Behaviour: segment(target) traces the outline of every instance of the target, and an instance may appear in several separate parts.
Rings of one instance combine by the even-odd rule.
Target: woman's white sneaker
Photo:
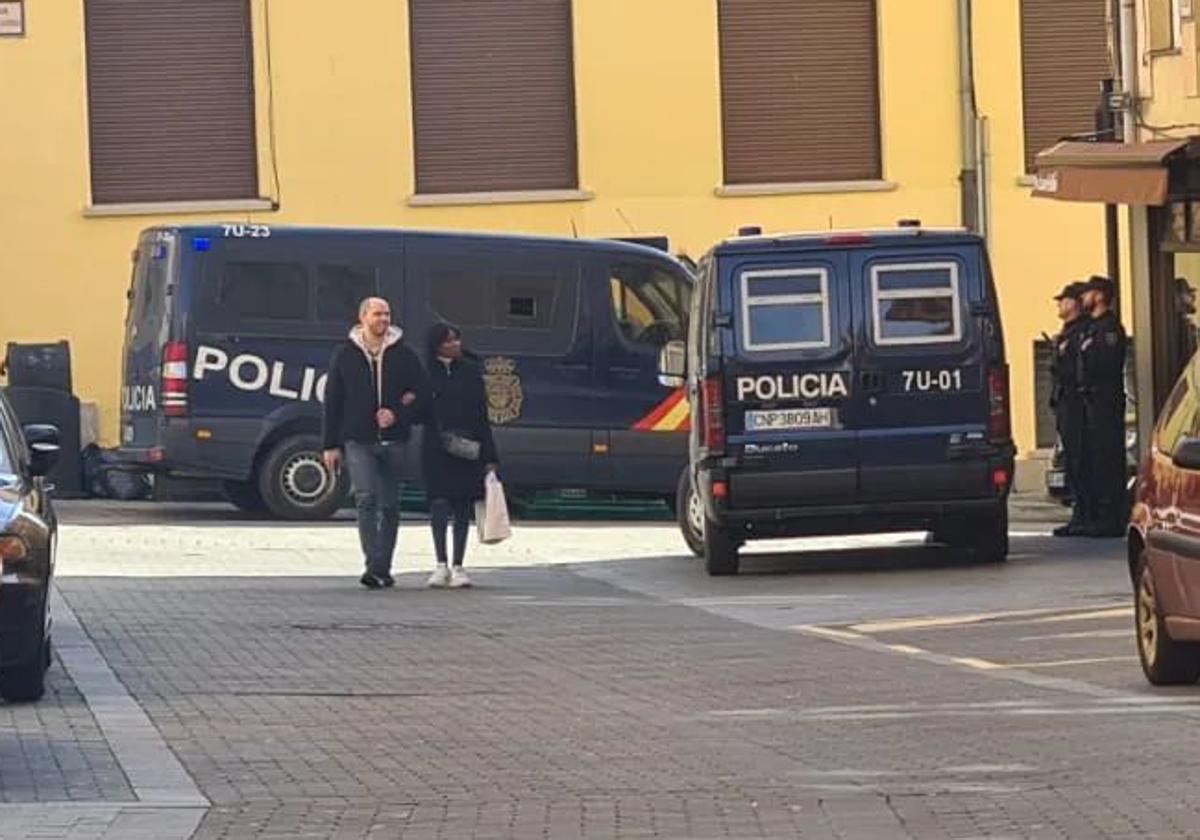
[[[444,588],[451,584],[452,578],[448,565],[444,564],[437,564],[435,570],[428,579],[427,584],[430,588]]]
[[[472,585],[471,580],[462,568],[456,566],[451,569],[449,577],[449,588],[466,588]]]

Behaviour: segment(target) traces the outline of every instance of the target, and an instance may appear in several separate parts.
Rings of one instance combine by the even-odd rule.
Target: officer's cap
[[[1114,296],[1115,290],[1115,286],[1112,280],[1106,277],[1094,275],[1086,282],[1085,291],[1097,291],[1105,294],[1110,297]]]
[[[1065,298],[1081,299],[1083,293],[1086,289],[1087,284],[1082,282],[1073,282],[1064,286],[1061,292],[1054,296],[1054,300],[1061,300]]]

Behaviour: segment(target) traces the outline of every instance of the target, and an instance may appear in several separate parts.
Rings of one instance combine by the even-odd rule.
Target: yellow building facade
[[[892,226],[901,218],[919,218],[927,227],[960,225],[959,17],[956,0],[877,0],[882,181],[869,185],[792,185],[778,189],[728,191],[723,189],[721,70],[717,0],[573,0],[572,12],[578,193],[558,200],[424,201],[414,195],[412,92],[406,2],[367,0],[333,6],[302,0],[251,0],[259,195],[278,200],[278,209],[254,209],[254,203],[128,207],[93,206],[91,192],[84,0],[25,0],[24,35],[0,40],[0,285],[0,335],[6,341],[71,340],[76,393],[100,409],[102,442],[116,442],[124,311],[131,250],[140,229],[162,223],[223,221],[486,230],[588,236],[667,235],[673,251],[696,257],[743,224],[771,231]],[[1010,357],[1014,429],[1023,456],[1035,449],[1033,340],[1056,326],[1050,297],[1065,281],[1105,270],[1103,211],[1099,207],[1033,200],[1025,168],[1019,3],[975,3],[974,42],[978,111],[987,119],[985,172],[990,242]]]

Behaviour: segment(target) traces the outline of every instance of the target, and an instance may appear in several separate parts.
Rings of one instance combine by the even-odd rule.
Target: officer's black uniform
[[[1057,431],[1061,442],[1066,484],[1073,498],[1072,518],[1068,524],[1056,529],[1054,533],[1059,536],[1077,535],[1094,522],[1095,512],[1088,507],[1090,499],[1084,486],[1086,457],[1085,438],[1085,409],[1080,379],[1082,372],[1080,348],[1090,320],[1081,313],[1076,319],[1065,323],[1062,330],[1053,342],[1054,353],[1051,369],[1053,380],[1051,406],[1055,413]],[[1069,298],[1079,299],[1085,287],[1084,283],[1071,283],[1055,299]]]
[[[1116,314],[1109,311],[1087,323],[1080,343],[1081,379],[1085,422],[1084,441],[1086,456],[1084,470],[1085,502],[1093,513],[1096,524],[1087,533],[1098,536],[1121,536],[1124,532],[1126,515],[1125,492],[1126,479],[1124,366],[1126,353],[1126,334]],[[1104,278],[1094,278],[1087,287],[1108,293],[1111,301],[1112,282]]]

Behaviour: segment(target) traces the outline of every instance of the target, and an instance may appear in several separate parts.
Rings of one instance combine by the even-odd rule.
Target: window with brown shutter
[[[85,0],[92,190],[94,205],[254,198],[258,195],[252,48],[248,0]]]
[[[1100,103],[1102,81],[1111,76],[1107,39],[1106,0],[1021,0],[1025,160],[1026,172],[1033,172],[1035,156],[1065,137],[1093,132],[1095,128],[1095,111]]]
[[[571,0],[409,0],[416,183],[417,194],[467,193],[573,189],[578,185],[577,169]]]
[[[876,2],[869,0],[718,0],[722,97],[724,180],[727,185],[872,180],[882,178],[880,141]]]

